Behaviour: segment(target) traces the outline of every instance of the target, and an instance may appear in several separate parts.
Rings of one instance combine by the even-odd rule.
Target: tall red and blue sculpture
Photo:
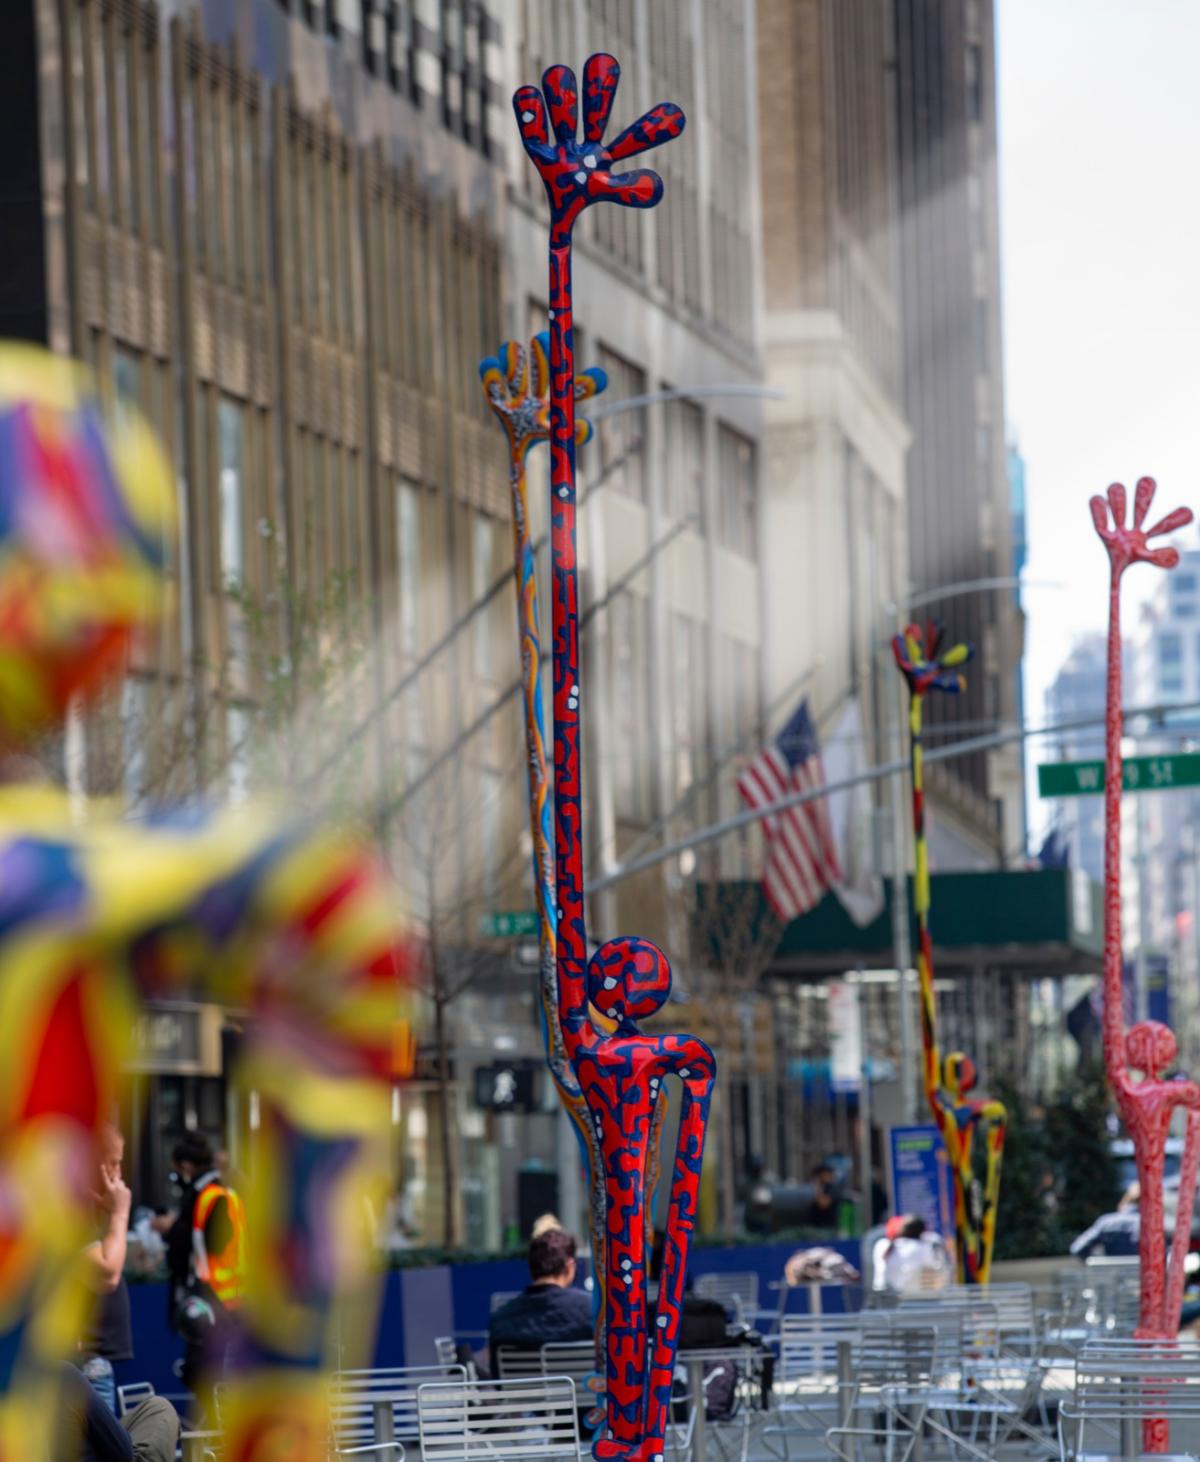
[[[1123,574],[1134,563],[1146,563],[1170,571],[1180,558],[1173,546],[1151,547],[1150,540],[1188,525],[1192,510],[1178,507],[1147,529],[1144,525],[1157,487],[1153,479],[1143,476],[1135,488],[1132,524],[1127,524],[1127,494],[1123,484],[1112,483],[1105,498],[1098,495],[1089,500],[1093,522],[1110,560],[1106,698],[1104,896],[1103,1041],[1106,1069],[1122,1119],[1133,1143],[1140,1191],[1140,1283],[1138,1336],[1148,1339],[1169,1339],[1177,1334],[1200,1153],[1200,1084],[1163,1075],[1175,1062],[1177,1047],[1173,1032],[1160,1022],[1145,1019],[1124,1030],[1122,996],[1121,895],[1122,687],[1120,593]],[[1177,1107],[1187,1111],[1185,1150],[1181,1168],[1174,1236],[1168,1263],[1164,1229],[1163,1192],[1165,1146],[1171,1121]],[[1164,1453],[1169,1443],[1164,1419],[1151,1417],[1143,1423],[1143,1450]]]
[[[926,1098],[945,1145],[953,1180],[958,1281],[985,1285],[990,1277],[1007,1115],[1000,1101],[968,1097],[978,1080],[975,1064],[964,1052],[951,1052],[942,1060],[938,1035],[932,935],[930,925],[931,891],[926,831],[923,762],[923,697],[932,690],[959,694],[966,685],[961,669],[974,653],[967,643],[944,647],[941,624],[934,619],[923,627],[912,623],[893,640],[894,657],[909,689],[910,744],[915,862],[914,905],[918,929],[917,959],[924,1056],[923,1081]],[[982,1185],[976,1180],[976,1143],[980,1128],[984,1131],[985,1175]]]
[[[636,1023],[661,1009],[670,991],[671,971],[664,953],[648,941],[632,937],[610,940],[587,959],[584,899],[576,528],[575,409],[571,269],[573,223],[588,206],[601,200],[644,209],[662,197],[662,179],[646,169],[614,175],[612,166],[681,135],[686,120],[677,105],[660,103],[606,145],[603,139],[621,73],[614,57],[600,53],[589,58],[584,69],[583,140],[579,141],[579,92],[572,70],[559,64],[546,71],[541,88],[522,86],[513,99],[524,148],[544,182],[549,202],[552,574],[556,939],[559,1014],[567,1059],[576,1075],[603,1157],[606,1189],[605,1262],[606,1428],[594,1448],[596,1457],[656,1462],[664,1451],[688,1253],[696,1216],[704,1138],[716,1064],[708,1047],[694,1037],[642,1035]],[[654,1324],[649,1323],[645,1244],[646,1174],[660,1087],[671,1075],[679,1077],[683,1091]],[[589,1002],[617,1026],[611,1034],[598,1034],[589,1016]]]
[[[508,446],[518,633],[520,649],[533,872],[539,917],[540,1017],[547,1062],[561,1102],[572,1123],[583,1154],[589,1195],[589,1226],[596,1273],[595,1297],[598,1335],[603,1332],[605,1190],[602,1154],[575,1072],[567,1058],[558,1007],[556,954],[554,848],[541,670],[542,660],[535,554],[529,514],[526,462],[532,446],[550,440],[549,332],[539,332],[527,350],[517,341],[507,341],[496,355],[480,362],[480,377],[489,407],[505,431]],[[605,372],[594,367],[575,376],[575,400],[586,401],[607,387]],[[584,445],[592,437],[590,422],[576,418],[575,445]]]

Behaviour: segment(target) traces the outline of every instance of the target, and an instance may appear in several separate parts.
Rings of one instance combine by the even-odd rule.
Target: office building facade
[[[372,817],[387,845],[414,916],[435,931],[440,963],[430,989],[448,1016],[452,1069],[424,1044],[415,1082],[396,1099],[399,1242],[455,1237],[494,1248],[517,1215],[519,1170],[573,1170],[552,1107],[526,1118],[489,1112],[474,1101],[473,1071],[494,1061],[534,1060],[541,1051],[527,951],[484,933],[489,915],[532,907],[512,599],[488,592],[512,567],[504,440],[481,401],[478,360],[545,325],[545,206],[516,138],[508,96],[552,62],[611,48],[624,66],[616,122],[669,95],[689,112],[685,139],[659,155],[667,193],[658,211],[596,210],[580,228],[575,258],[578,362],[607,368],[609,402],[692,386],[700,394],[611,416],[581,456],[582,482],[605,479],[580,519],[589,715],[585,753],[590,868],[595,876],[626,855],[732,807],[732,748],[755,740],[762,703],[761,401],[746,391],[761,382],[754,9],[749,0],[536,3],[532,0],[252,0],[17,0],[4,66],[16,141],[4,178],[14,261],[0,305],[8,332],[87,359],[114,407],[136,400],[175,454],[182,533],[172,570],[175,610],[141,653],[124,694],[78,734],[68,765],[82,790],[123,790],[134,805],[198,786],[236,797],[273,782]],[[166,1049],[140,1061],[149,1099],[133,1103],[140,1183],[159,1199],[171,1137],[224,1118],[223,1062],[175,1064]],[[674,861],[593,900],[594,933],[637,932],[671,947],[684,990],[690,864]],[[535,529],[544,525],[544,467],[534,459]],[[454,1164],[453,1212],[443,1210],[445,1156]],[[746,843],[719,855],[740,869],[753,849]]]

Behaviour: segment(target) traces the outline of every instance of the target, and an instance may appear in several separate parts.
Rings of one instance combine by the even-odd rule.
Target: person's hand
[[[149,1227],[156,1233],[163,1235],[169,1233],[177,1220],[178,1215],[174,1213],[156,1214],[149,1222]]]
[[[102,1208],[110,1214],[123,1216],[127,1219],[130,1213],[132,1196],[129,1188],[123,1181],[119,1167],[103,1163],[100,1169],[100,1188],[92,1193],[93,1200]]]

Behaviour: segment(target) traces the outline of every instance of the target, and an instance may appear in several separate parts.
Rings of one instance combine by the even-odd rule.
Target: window
[[[1163,633],[1159,640],[1159,656],[1160,664],[1164,666],[1180,664],[1182,660],[1182,645],[1180,635],[1171,633]]]
[[[1172,607],[1174,618],[1193,618],[1196,614],[1196,604],[1192,601],[1186,600],[1175,603]]]
[[[612,489],[639,502],[646,501],[643,461],[646,420],[645,407],[607,417],[599,423],[597,434],[601,467],[605,470],[612,469],[608,482]],[[608,385],[604,400],[608,406],[646,393],[646,377],[644,371],[601,345],[598,362],[608,375]]]
[[[700,408],[688,401],[672,401],[664,406],[662,442],[663,456],[660,475],[663,486],[663,506],[665,514],[674,519],[694,518],[698,529],[703,525],[703,465],[704,417]]]
[[[419,486],[410,480],[402,480],[397,489],[397,550],[399,609],[399,637],[401,651],[405,657],[413,657],[418,653],[419,633],[420,496]]]
[[[647,822],[650,816],[649,649],[647,600],[624,591],[613,599],[609,608],[611,671],[610,682],[613,708],[611,749],[614,804],[617,816],[628,821]]]
[[[242,805],[249,795],[250,765],[250,746],[251,726],[249,714],[244,707],[233,705],[226,709],[226,736],[228,760],[227,769],[227,781],[229,800],[234,805]]]
[[[672,618],[672,658],[671,671],[673,679],[671,709],[674,755],[674,797],[681,798],[702,775],[705,756],[707,666],[705,625],[676,613]],[[686,809],[694,821],[700,821],[702,809],[692,804]]]
[[[476,602],[486,594],[497,577],[500,539],[498,520],[478,512],[472,521],[472,562],[471,577],[472,603]],[[493,635],[494,621],[493,611],[497,606],[497,600],[474,615],[473,625],[474,659],[475,673],[481,681],[495,680],[495,643]]]
[[[115,416],[119,426],[126,425],[132,410],[140,410],[141,396],[141,374],[139,358],[120,348],[115,348],[113,355],[113,379]]]
[[[981,375],[987,375],[989,371],[989,338],[988,301],[982,297],[975,300],[975,331],[977,372]]]
[[[121,684],[121,724],[123,748],[122,767],[122,790],[129,805],[136,804],[145,790],[147,777],[147,749],[149,738],[150,687],[145,680],[130,675]]]
[[[964,59],[964,78],[968,119],[973,122],[982,121],[983,99],[982,72],[982,50],[978,43],[967,44]]]
[[[1169,581],[1173,596],[1178,597],[1194,593],[1196,588],[1196,576],[1192,573],[1175,574]]]
[[[480,888],[485,909],[494,909],[499,890],[501,867],[501,820],[504,777],[502,772],[486,767],[481,769],[480,778],[479,830],[480,834]]]
[[[219,497],[219,577],[222,586],[237,586],[242,581],[244,570],[243,497],[244,453],[244,420],[242,408],[232,401],[222,398],[218,405]]]
[[[754,443],[722,424],[718,429],[718,452],[719,474],[717,488],[720,529],[719,540],[723,546],[749,559],[757,559],[757,487]]]

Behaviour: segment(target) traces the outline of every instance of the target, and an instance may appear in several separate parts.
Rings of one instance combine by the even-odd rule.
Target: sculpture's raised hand
[[[546,441],[550,435],[549,362],[549,334],[543,331],[534,337],[528,351],[517,341],[504,342],[496,356],[486,358],[479,364],[480,377],[488,404],[505,429],[516,452],[522,453],[537,442]],[[593,367],[576,374],[573,393],[577,402],[587,400],[607,389],[607,375],[601,368]],[[575,441],[578,447],[591,439],[592,427],[586,419],[576,416]]]
[[[605,146],[602,140],[619,82],[620,66],[612,55],[600,53],[589,58],[584,67],[583,140],[578,139],[579,90],[574,73],[566,65],[551,66],[543,76],[542,89],[525,85],[515,93],[513,102],[522,141],[547,190],[552,216],[552,244],[567,242],[575,220],[585,208],[600,200],[632,207],[653,207],[660,199],[663,186],[660,176],[644,168],[616,175],[611,167],[681,135],[685,125],[684,112],[673,103],[659,103]]]
[[[1156,490],[1155,479],[1143,476],[1138,482],[1135,491],[1133,523],[1126,527],[1127,499],[1125,486],[1120,483],[1112,483],[1107,490],[1107,500],[1098,494],[1091,498],[1090,507],[1095,528],[1109,556],[1114,576],[1118,577],[1134,562],[1147,562],[1164,569],[1174,568],[1179,561],[1178,551],[1172,547],[1150,548],[1149,540],[1188,525],[1193,519],[1192,511],[1185,507],[1175,509],[1149,528],[1143,526]]]
[[[912,695],[923,696],[930,688],[958,694],[965,688],[965,678],[958,669],[972,658],[974,651],[970,644],[960,643],[942,650],[943,628],[939,621],[931,620],[924,626],[909,624],[903,633],[893,638],[893,652],[898,667],[906,678]]]

